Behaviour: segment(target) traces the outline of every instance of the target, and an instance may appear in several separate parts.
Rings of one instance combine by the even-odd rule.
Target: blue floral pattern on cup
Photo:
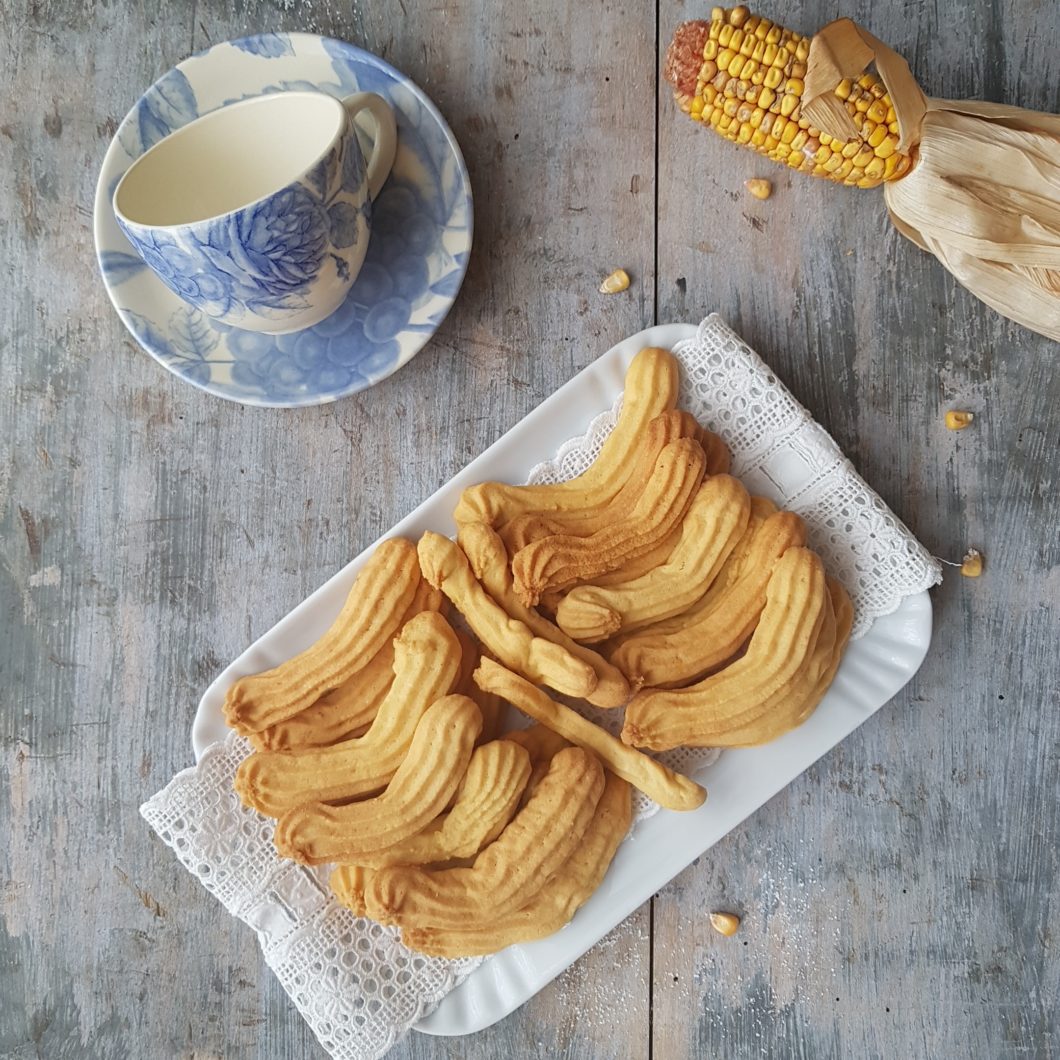
[[[102,174],[97,199],[97,246],[108,289],[130,331],[163,365],[187,381],[220,396],[256,405],[293,406],[327,402],[375,384],[413,357],[443,320],[462,282],[470,252],[472,221],[470,187],[460,152],[442,118],[418,88],[383,61],[349,44],[305,34],[285,34],[220,44],[180,64],[147,92],[123,123]],[[100,201],[132,161],[158,139],[210,109],[238,99],[290,89],[318,89],[340,98],[360,90],[379,93],[394,107],[398,125],[398,153],[392,175],[371,208],[373,225],[365,262],[342,307],[319,325],[293,334],[269,337],[211,321],[195,298],[225,298],[231,290],[224,260],[252,251],[256,239],[289,238],[283,211],[269,209],[248,229],[210,239],[207,247],[194,249],[213,263],[216,286],[208,283],[187,303],[172,293],[132,254],[107,205],[105,212]],[[336,246],[363,238],[368,225],[344,206],[339,190],[363,182],[363,165],[356,151],[343,160],[327,158],[305,178],[304,191],[320,204],[327,233]],[[265,271],[260,298],[297,297],[298,267],[292,259],[291,270]],[[295,243],[311,255],[313,212],[303,209]],[[209,83],[211,104],[203,107],[195,96],[198,84]],[[260,64],[260,81],[246,75],[248,55]],[[232,47],[244,53],[238,65],[227,61]]]

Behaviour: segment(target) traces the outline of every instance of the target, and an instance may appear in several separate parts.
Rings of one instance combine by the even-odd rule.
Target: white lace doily
[[[326,1050],[338,1060],[376,1060],[480,963],[480,959],[451,961],[415,955],[401,944],[397,931],[354,916],[331,897],[326,884],[328,868],[306,868],[278,857],[272,844],[273,822],[242,806],[232,787],[235,770],[251,749],[245,740],[234,734],[207,749],[198,766],[181,773],[141,808],[142,815],[185,865],[228,910],[256,930],[266,960]],[[875,617],[894,611],[904,596],[918,593],[941,580],[941,568],[852,468],[827,433],[814,422],[753,351],[714,314],[702,323],[696,337],[674,349],[683,369],[681,406],[723,437],[733,451],[733,470],[753,492],[765,495],[805,519],[811,544],[850,592],[855,608],[854,637],[864,633]],[[565,443],[554,460],[532,469],[530,482],[558,481],[579,473],[591,463],[618,416],[616,407],[594,419],[585,435]],[[673,767],[695,776],[717,757],[717,751],[677,750],[658,756]],[[622,711],[590,710],[586,712],[613,732],[621,726]],[[658,807],[640,796],[635,821],[651,815]]]
[[[829,573],[842,580],[854,604],[853,638],[862,636],[878,616],[892,613],[906,596],[916,594],[942,581],[942,567],[853,468],[829,434],[802,407],[755,352],[714,313],[702,322],[695,338],[679,343],[673,352],[683,368],[679,405],[726,441],[733,455],[732,471],[752,493],[764,496],[805,520],[810,545],[819,553]],[[611,410],[594,418],[585,435],[564,443],[554,460],[535,466],[527,480],[532,483],[560,482],[584,471],[593,461],[617,419],[621,397]]]
[[[305,867],[278,856],[273,845],[273,821],[242,805],[232,786],[236,768],[252,749],[247,741],[235,733],[207,749],[198,765],[182,772],[140,808],[141,814],[187,868],[233,914],[256,930],[265,959],[325,1049],[337,1060],[376,1060],[482,962],[480,958],[452,960],[425,957],[402,946],[398,931],[356,916],[333,899],[327,885],[329,867]]]

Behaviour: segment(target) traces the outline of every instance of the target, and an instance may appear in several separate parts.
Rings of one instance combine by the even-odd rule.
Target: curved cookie
[[[413,599],[421,578],[414,545],[403,538],[392,538],[381,543],[362,567],[335,622],[321,638],[304,651],[269,671],[240,678],[229,689],[222,707],[227,724],[242,734],[253,733],[299,713],[364,667],[393,636]]]
[[[768,710],[770,698],[780,690],[788,689],[813,649],[829,601],[822,564],[816,554],[804,548],[789,548],[777,563],[768,584],[767,601],[744,655],[722,670],[687,688],[672,690],[649,690],[638,693],[628,705],[621,740],[630,745],[659,751],[681,746],[714,746],[729,730],[752,723]]]
[[[830,601],[813,652],[791,686],[771,699],[764,714],[753,722],[727,731],[715,744],[720,747],[757,746],[777,738],[805,721],[821,701],[833,681],[850,634],[853,622],[853,608],[846,592],[838,582],[828,577],[827,582]]]
[[[312,706],[292,717],[250,735],[249,740],[257,750],[289,750],[327,746],[347,738],[373,721],[393,682],[396,636],[385,644],[369,663],[341,685],[326,694]],[[398,632],[416,615],[425,611],[442,612],[444,596],[421,578],[412,602],[403,617]]]
[[[480,686],[500,694],[515,707],[558,733],[572,743],[596,754],[609,769],[665,808],[681,811],[692,810],[702,805],[706,798],[706,790],[690,779],[671,770],[661,763],[633,749],[566,705],[558,703],[518,675],[487,659],[482,662],[474,677]]]
[[[639,680],[646,688],[664,688],[678,686],[697,679],[733,657],[754,630],[766,604],[767,590],[774,567],[787,551],[805,544],[805,528],[801,519],[792,512],[778,512],[763,523],[756,534],[734,580],[710,599],[709,606],[693,609],[672,619],[673,625],[661,632],[653,625],[625,637],[611,655],[611,661],[633,680]]]
[[[319,802],[303,804],[285,813],[277,823],[274,840],[278,854],[305,864],[321,864],[334,861],[354,862],[394,846],[422,831],[446,807],[466,772],[481,725],[481,716],[475,703],[467,697],[452,694],[437,701],[422,715],[406,757],[383,793],[373,798],[336,807]]]
[[[587,537],[559,535],[534,541],[513,556],[512,567],[517,591],[527,606],[533,606],[546,589],[561,589],[579,582],[593,581],[595,577],[621,567],[624,563],[645,553],[664,540],[683,519],[702,480],[705,459],[702,447],[692,439],[681,438],[664,446],[628,517]]]
[[[385,787],[407,755],[418,722],[433,702],[451,692],[460,667],[460,645],[448,622],[439,613],[425,612],[408,621],[396,643],[394,667],[395,679],[367,734],[326,747],[289,752],[273,751],[253,753],[239,765],[233,786],[245,804],[273,817],[305,802],[342,799],[367,794]]]
[[[681,526],[681,537],[666,563],[647,574],[613,587],[581,586],[571,589],[557,610],[557,624],[572,638],[586,642],[604,640],[618,631],[635,629],[683,612],[693,605],[707,591],[747,525],[750,512],[750,498],[741,484],[729,475],[716,475],[704,481]]]
[[[525,624],[512,618],[490,597],[476,580],[466,556],[456,543],[436,533],[426,532],[420,540],[418,550],[424,577],[450,599],[487,650],[513,668],[563,693],[583,698],[591,694],[597,683],[596,673],[588,664],[557,644],[533,635]]]
[[[459,530],[458,541],[469,561],[475,575],[492,598],[512,618],[524,623],[533,635],[555,643],[592,667],[597,677],[596,685],[584,698],[596,706],[610,708],[621,706],[630,698],[631,690],[627,680],[620,670],[598,653],[577,643],[553,623],[523,604],[515,590],[504,545],[496,531],[482,523],[466,523]]]
[[[668,350],[649,347],[638,352],[627,371],[621,410],[616,424],[591,467],[574,479],[552,485],[514,486],[492,482],[465,488],[454,514],[455,522],[482,521],[497,527],[525,511],[547,511],[562,507],[582,507],[607,503],[619,490],[628,476],[632,455],[647,423],[661,412],[674,407],[678,397],[679,374],[677,361]]]
[[[535,540],[559,534],[585,537],[597,532],[628,516],[665,446],[680,438],[694,438],[703,446],[707,434],[690,413],[669,409],[651,420],[635,453],[635,460],[626,482],[616,495],[603,505],[561,508],[544,513],[530,512],[507,522],[497,531],[508,553],[512,555]]]
[[[472,752],[465,776],[458,789],[451,809],[429,825],[421,832],[375,854],[362,856],[359,860],[360,867],[379,868],[394,865],[420,865],[472,857],[497,837],[513,816],[531,775],[531,759],[526,749],[515,742],[504,739],[482,744]],[[332,875],[331,885],[338,895],[338,885],[342,887],[351,866],[339,866]],[[353,880],[350,890],[358,886]]]
[[[527,803],[496,840],[480,853],[471,867],[430,871],[409,867],[393,867],[377,871],[370,878],[364,900],[369,915],[381,923],[415,926],[463,927],[472,917],[484,920],[499,917],[528,903],[578,846],[591,821],[604,787],[604,772],[597,757],[574,746],[556,754],[548,772]]]
[[[449,929],[430,927],[409,927],[402,931],[402,942],[410,948],[429,955],[451,958],[489,954],[514,944],[532,941],[555,933],[571,920],[575,913],[598,888],[630,826],[632,815],[631,789],[629,783],[607,772],[605,786],[594,816],[579,845],[543,888],[522,908],[485,924]]]

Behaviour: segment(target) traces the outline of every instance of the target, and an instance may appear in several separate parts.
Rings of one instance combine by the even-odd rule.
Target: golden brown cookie
[[[226,722],[239,732],[249,735],[301,712],[363,668],[396,633],[421,581],[415,546],[403,538],[391,538],[381,543],[362,567],[335,622],[321,638],[304,651],[271,670],[238,679],[228,690],[223,709]]]
[[[638,442],[647,423],[658,414],[675,406],[678,397],[679,373],[677,361],[669,351],[657,348],[644,348],[632,361],[626,375],[622,407],[617,423],[591,467],[574,479],[553,485],[513,486],[497,483],[485,483],[465,489],[454,514],[457,523],[480,521],[496,527],[525,512],[606,504],[625,483]]]
[[[627,517],[632,509],[665,446],[681,438],[694,438],[702,444],[706,434],[691,414],[676,410],[668,410],[651,420],[635,454],[635,460],[626,483],[612,499],[603,505],[561,508],[546,512],[528,512],[511,520],[499,529],[498,533],[508,553],[512,555],[532,542],[545,537],[562,534],[584,537],[600,531]]]
[[[533,635],[557,644],[592,667],[597,677],[596,686],[584,698],[596,706],[610,708],[621,706],[630,698],[631,688],[622,672],[597,652],[578,644],[553,623],[523,604],[515,590],[506,552],[498,534],[483,523],[466,523],[460,529],[458,539],[476,576],[492,599],[504,609],[510,617],[524,623]]]
[[[504,916],[460,928],[409,927],[402,931],[402,941],[410,948],[429,955],[452,958],[490,954],[514,944],[532,941],[555,933],[571,920],[575,913],[598,888],[630,826],[632,814],[631,789],[628,783],[609,772],[606,776],[605,788],[595,813],[580,843],[560,868],[525,906]]]
[[[285,813],[277,823],[274,840],[278,854],[305,864],[320,864],[337,861],[355,863],[417,835],[441,813],[458,788],[466,772],[481,725],[481,716],[475,703],[467,697],[452,694],[435,702],[421,717],[407,755],[383,793],[373,798],[336,807],[322,802],[307,803]]]
[[[839,583],[828,577],[829,602],[814,649],[790,687],[779,692],[772,697],[761,717],[747,724],[727,731],[715,745],[728,747],[760,745],[777,738],[806,720],[824,696],[833,680],[852,628],[853,610],[849,597]]]
[[[501,695],[515,707],[575,744],[595,753],[611,771],[622,777],[664,808],[682,811],[695,809],[706,800],[706,792],[703,787],[644,754],[634,750],[571,708],[555,701],[518,675],[487,659],[483,661],[476,673],[476,680],[480,686]]]
[[[269,816],[276,816],[302,803],[355,797],[383,789],[391,779],[407,755],[418,722],[430,705],[451,691],[459,673],[461,646],[449,624],[440,614],[425,611],[407,623],[396,642],[394,667],[395,679],[367,734],[326,747],[287,752],[271,751],[254,753],[242,762],[235,776],[235,789],[245,804]]]
[[[390,639],[368,663],[344,683],[325,695],[312,706],[296,715],[248,736],[251,743],[257,750],[294,750],[303,748],[327,746],[350,737],[372,723],[394,679],[395,637]],[[422,578],[413,599],[402,620],[398,633],[416,615],[425,611],[442,612],[445,597]]]
[[[701,483],[705,460],[702,448],[694,439],[680,438],[664,447],[628,516],[588,537],[558,535],[535,541],[516,553],[511,562],[517,592],[527,606],[533,606],[546,589],[562,589],[580,582],[592,582],[598,576],[614,570],[650,550],[666,538],[682,521]]]
[[[650,625],[624,638],[611,654],[611,661],[633,680],[653,689],[677,687],[697,679],[732,658],[755,629],[766,602],[767,587],[774,567],[788,550],[805,543],[805,526],[795,513],[779,512],[767,519],[758,530],[734,581],[711,598],[710,605],[703,608],[695,607],[669,621],[663,632]]]
[[[704,482],[684,519],[678,544],[664,564],[649,573],[612,587],[579,586],[570,590],[557,610],[557,623],[571,638],[588,643],[600,642],[621,630],[632,630],[686,611],[707,591],[747,525],[750,512],[750,498],[741,484],[729,475],[715,475]]]
[[[473,680],[473,674],[483,656],[481,647],[474,637],[462,630],[455,630],[461,645],[461,669],[454,692],[468,696],[476,702],[483,717],[483,725],[479,740],[480,745],[496,739],[501,730],[504,710],[503,700],[493,694],[483,692]]]
[[[822,565],[816,554],[804,548],[789,548],[776,564],[768,583],[766,604],[743,657],[691,687],[672,690],[651,689],[639,692],[628,705],[621,739],[630,746],[662,751],[679,746],[714,746],[730,730],[754,722],[768,710],[771,696],[790,687],[813,649],[829,599]]]
[[[553,757],[561,750],[572,745],[557,733],[545,726],[535,722],[525,729],[511,731],[504,734],[504,739],[514,742],[527,750],[531,765],[531,774],[522,796],[522,803],[525,804],[547,772]]]
[[[465,927],[469,921],[489,921],[524,906],[548,881],[578,846],[593,817],[604,787],[604,771],[597,757],[575,746],[557,753],[548,772],[528,802],[496,840],[480,853],[471,867],[432,871],[409,867],[391,867],[374,872],[364,893],[368,914],[381,923],[411,926]]]
[[[481,745],[474,750],[451,808],[428,825],[423,831],[377,853],[359,858],[362,867],[379,868],[391,865],[422,865],[474,856],[497,837],[515,813],[531,774],[531,762],[529,752],[514,741],[496,740]],[[341,866],[332,874],[331,883],[334,890],[347,878],[349,866]]]
[[[597,683],[596,673],[590,665],[561,646],[534,635],[525,624],[510,617],[486,592],[475,578],[466,556],[456,543],[436,533],[426,532],[420,540],[418,551],[424,577],[449,598],[487,650],[516,670],[563,693],[584,698],[592,693]]]

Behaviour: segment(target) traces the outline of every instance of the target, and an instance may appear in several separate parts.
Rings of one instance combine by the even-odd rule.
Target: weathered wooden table
[[[992,314],[889,226],[881,196],[798,177],[707,135],[676,112],[659,77],[661,52],[678,21],[707,13],[707,3],[574,5],[528,0],[503,17],[492,3],[185,2],[131,5],[1,0],[7,54],[0,71],[0,429],[0,705],[0,1054],[6,1057],[296,1057],[322,1054],[261,960],[252,932],[227,917],[137,817],[138,804],[190,761],[189,726],[200,693],[224,662],[611,343],[653,322],[696,321],[715,307],[761,352],[931,550],[950,559],[977,544],[989,558],[979,582],[950,576],[938,591],[935,643],[921,674],[899,697],[515,1015],[469,1040],[409,1037],[394,1057],[1050,1057],[1059,1050],[1057,901],[1060,558],[1056,494],[1060,469],[1060,349]],[[117,123],[145,85],[192,50],[231,37],[268,29],[307,29],[346,38],[382,55],[425,87],[449,119],[467,157],[476,195],[476,248],[460,302],[426,351],[382,386],[331,406],[281,413],[234,406],[181,385],[131,342],[106,299],[94,262],[91,215],[96,173]],[[1055,52],[1060,12],[1039,0],[921,3],[805,0],[765,11],[809,31],[843,10],[904,52],[928,92],[1060,110]],[[719,905],[746,914],[738,936],[722,940],[704,915]],[[595,293],[601,276],[620,264],[635,278],[629,293],[608,299]],[[945,407],[972,408],[977,422],[959,435],[943,429]],[[775,180],[774,198],[759,204],[741,189],[752,174]]]

